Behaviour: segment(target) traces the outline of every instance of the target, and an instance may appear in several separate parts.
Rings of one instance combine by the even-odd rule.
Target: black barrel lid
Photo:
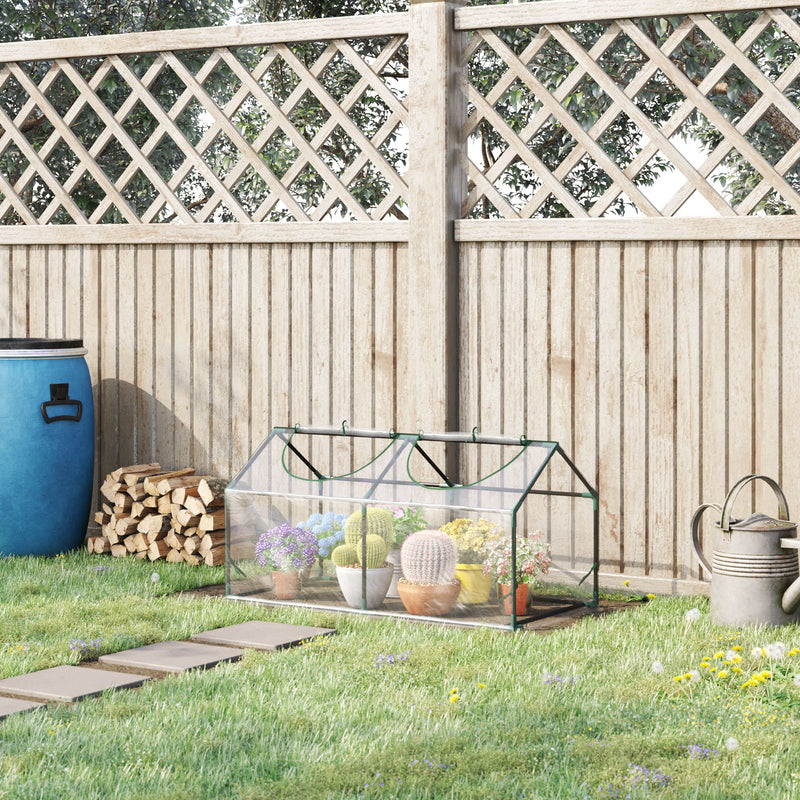
[[[83,341],[80,339],[59,339],[37,338],[0,338],[0,351],[7,350],[43,350],[66,349],[83,348]]]

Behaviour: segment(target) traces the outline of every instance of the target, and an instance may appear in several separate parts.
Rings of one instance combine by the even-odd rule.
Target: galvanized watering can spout
[[[769,623],[780,624],[799,621],[795,614],[800,605],[800,575],[798,571],[798,553],[800,541],[797,537],[797,525],[789,521],[788,506],[780,486],[771,478],[761,475],[748,475],[739,480],[731,489],[721,507],[715,504],[704,504],[697,509],[692,520],[692,544],[697,557],[708,572],[713,575],[711,598],[711,617],[721,624]],[[779,511],[777,520],[759,512],[743,520],[731,519],[731,513],[735,500],[743,487],[755,479],[765,481],[773,490],[778,501]],[[719,512],[712,562],[708,561],[702,551],[699,536],[701,518],[709,507]]]

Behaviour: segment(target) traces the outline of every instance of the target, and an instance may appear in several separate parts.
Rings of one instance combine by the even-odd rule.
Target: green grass
[[[725,630],[710,623],[705,599],[665,598],[542,636],[432,626],[399,621],[188,597],[179,591],[222,579],[222,570],[94,557],[83,553],[51,559],[3,559],[0,587],[0,675],[4,677],[81,659],[74,641],[90,642],[102,653],[252,619],[334,626],[340,635],[280,654],[248,652],[241,663],[171,677],[128,691],[11,717],[0,724],[0,798],[116,798],[158,800],[302,798],[497,798],[714,798],[787,798],[800,796],[800,764],[796,757],[800,717],[800,690],[792,681],[800,666],[800,654],[774,664],[752,657],[750,649],[781,639],[789,649],[800,644],[800,628]],[[700,660],[741,645],[743,674],[719,679]],[[770,667],[772,676],[756,686],[740,687],[745,678]],[[692,757],[689,744],[717,751],[706,758]],[[694,606],[702,611],[700,620],[688,624],[683,614]],[[693,670],[704,673],[700,681],[673,680]],[[731,736],[739,742],[735,750],[725,749]],[[661,674],[651,668],[656,659],[664,665]]]

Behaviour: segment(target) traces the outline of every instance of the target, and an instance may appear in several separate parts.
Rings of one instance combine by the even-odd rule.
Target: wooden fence
[[[800,365],[800,241],[794,173],[800,142],[765,157],[753,132],[768,118],[800,128],[793,87],[800,70],[796,52],[779,75],[763,75],[753,49],[769,35],[800,52],[796,8],[774,1],[628,3],[606,0],[462,8],[441,2],[413,3],[408,14],[217,29],[0,45],[0,336],[83,337],[96,390],[99,475],[120,463],[156,460],[231,475],[273,426],[298,423],[421,430],[460,428],[559,440],[600,491],[602,576],[608,585],[633,575],[642,588],[697,590],[698,569],[688,547],[688,521],[700,501],[721,501],[731,481],[756,470],[777,477],[796,507],[800,481],[792,403]],[[696,165],[674,145],[675,133],[698,112],[719,130],[716,146]],[[739,117],[719,112],[713,88],[735,68],[756,89],[753,105]],[[654,201],[636,178],[657,153],[686,177],[673,196]],[[626,165],[610,162],[604,138],[622,113],[643,133],[640,149]],[[672,112],[655,121],[640,112],[636,93],[662,79],[684,94]],[[760,175],[735,201],[713,179],[733,151]],[[700,34],[718,54],[706,77],[686,79],[679,45]],[[591,125],[567,114],[568,98],[591,78],[605,101]],[[611,46],[637,48],[642,61],[624,86],[608,76],[604,60]],[[580,163],[609,178],[606,189],[589,203],[578,196],[570,177]],[[569,70],[556,84],[543,80],[542,58],[556,47]],[[676,216],[693,193],[702,196],[717,216],[703,219]],[[568,136],[561,162],[536,147],[537,134]],[[279,139],[290,156],[279,171],[267,166],[264,149]],[[509,92],[518,92],[530,109],[525,119],[501,113]],[[478,59],[497,68],[497,81],[483,87],[470,77]],[[280,97],[263,88],[279,66],[293,74]],[[474,137],[487,130],[499,147],[488,161],[479,156]],[[354,125],[366,96],[378,112],[366,133]],[[747,25],[728,37],[724,12],[747,14]],[[193,136],[181,124],[189,108],[204,108]],[[623,195],[639,215],[615,218],[614,205]],[[649,40],[641,18],[671,19]],[[380,189],[371,197],[357,187],[366,169]],[[346,145],[338,162],[324,146],[338,135]],[[318,113],[317,128],[301,128],[299,111]],[[262,117],[263,128],[246,134],[245,113]],[[759,211],[770,198],[785,214],[767,217]],[[522,190],[512,188],[507,169],[523,170]],[[337,92],[332,68],[345,69],[348,82]],[[127,80],[127,89],[111,97],[110,78]],[[591,39],[581,38],[580,23],[594,25]],[[750,501],[769,509],[770,499],[759,495]],[[167,147],[173,167],[158,166]],[[31,144],[32,119],[43,134]],[[555,205],[566,220],[545,217]],[[108,166],[115,150],[124,167]]]

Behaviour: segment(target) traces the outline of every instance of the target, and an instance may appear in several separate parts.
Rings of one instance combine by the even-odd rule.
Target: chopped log
[[[200,482],[198,494],[201,499],[208,509],[221,506],[224,502],[224,492],[228,482],[220,478],[209,477]]]
[[[110,515],[114,513],[112,507],[112,505],[108,503],[103,503],[101,507],[103,513],[109,514]]]
[[[160,470],[161,468],[158,463],[151,463],[147,464],[143,464],[121,467],[110,473],[107,477],[114,481],[119,481],[123,474],[130,473],[143,473],[153,468]]]
[[[94,553],[94,539],[100,537],[89,536],[86,540],[86,546],[89,553]]]
[[[140,519],[149,514],[153,512],[153,509],[145,507],[143,503],[144,502],[134,501],[131,507],[130,512],[130,516]]]
[[[149,560],[154,561],[165,557],[170,550],[170,548],[164,539],[152,542],[149,547],[148,552],[148,556]]]
[[[108,500],[113,503],[116,495],[124,487],[118,482],[111,482],[107,480],[101,485],[100,490],[101,494]]]
[[[93,550],[89,551],[97,554],[104,554],[110,552],[111,545],[107,537],[103,536],[98,537],[93,537]]]
[[[145,492],[143,484],[140,483],[135,485],[128,488],[126,492],[132,499],[134,501],[139,501],[143,500],[147,493]]]
[[[165,540],[172,549],[181,550],[185,541],[185,537],[179,534],[174,531],[171,531],[166,535]]]
[[[125,492],[118,492],[114,497],[114,503],[116,507],[120,507],[124,509],[128,509],[131,508],[133,502],[133,498]]]
[[[194,516],[201,516],[205,514],[209,511],[204,502],[197,496],[189,496],[183,501],[183,506],[188,512]],[[174,492],[173,494],[173,500],[174,498]]]
[[[191,536],[187,536],[184,541],[183,550],[185,553],[192,554],[196,553],[199,548],[201,541],[201,537],[197,535],[193,535]]]
[[[152,532],[162,532],[165,534],[169,531],[171,517],[163,515],[148,515],[139,521],[137,527],[137,531],[144,534],[148,534]]]
[[[125,536],[130,533],[134,533],[140,521],[132,517],[122,517],[116,522],[115,531],[120,537]]]
[[[134,557],[140,560],[142,560],[146,559],[148,555],[148,551],[137,551],[133,553]]]
[[[129,553],[133,553],[137,551],[137,547],[135,541],[135,536],[128,536],[121,542]]]
[[[111,521],[111,514],[107,514],[103,512],[96,512],[94,515],[94,521],[100,525],[104,525]]]
[[[178,522],[182,526],[187,527],[196,526],[199,522],[201,516],[193,515],[187,508],[178,508],[172,512],[172,518]]]
[[[158,498],[157,510],[159,514],[163,515],[167,515],[171,514],[171,504],[169,495],[163,495]]]
[[[152,509],[157,509],[159,504],[159,497],[147,495],[142,502],[142,504],[145,508]]]
[[[116,532],[114,522],[110,522],[102,528],[103,536],[108,539],[111,545],[117,544],[119,541],[119,536]]]
[[[202,538],[200,545],[198,549],[199,554],[204,556],[211,550],[221,545],[224,546],[225,538],[225,531],[216,531],[214,532],[206,533]]]
[[[196,566],[200,565],[204,561],[199,555],[193,553],[189,553],[184,550],[181,551],[182,560],[187,563]]]
[[[198,531],[211,531],[224,529],[225,525],[225,510],[223,508],[208,514],[203,515],[198,523]]]
[[[184,478],[189,475],[193,475],[195,471],[193,467],[182,469],[150,476],[146,477],[144,481],[144,487],[148,494],[155,496],[160,496],[169,493],[172,489],[184,484],[176,483],[174,487],[169,485],[169,480]],[[163,485],[167,486],[166,489],[159,488]]]
[[[145,478],[151,475],[157,474],[163,472],[159,464],[153,464],[140,471],[129,471],[123,472],[119,479],[129,489],[142,484]]]
[[[187,499],[191,497],[197,497],[198,495],[200,481],[203,480],[202,476],[196,476],[198,481],[196,485],[191,485],[177,488],[172,491],[172,502],[182,506],[185,505]]]
[[[151,544],[157,541],[160,541],[165,539],[168,532],[160,531],[156,531],[150,532],[146,534],[147,541]]]
[[[211,549],[203,555],[204,563],[209,566],[215,566],[225,562],[225,549],[224,544]]]
[[[126,547],[122,544],[113,544],[110,548],[111,555],[115,557],[123,557],[127,555],[128,551]]]
[[[169,563],[182,563],[183,561],[182,550],[173,548],[167,553],[166,560]]]
[[[133,536],[128,538],[132,540],[132,545],[135,552],[144,552],[149,550],[149,543],[145,534],[143,533],[137,533]],[[126,539],[126,544],[128,540]]]

